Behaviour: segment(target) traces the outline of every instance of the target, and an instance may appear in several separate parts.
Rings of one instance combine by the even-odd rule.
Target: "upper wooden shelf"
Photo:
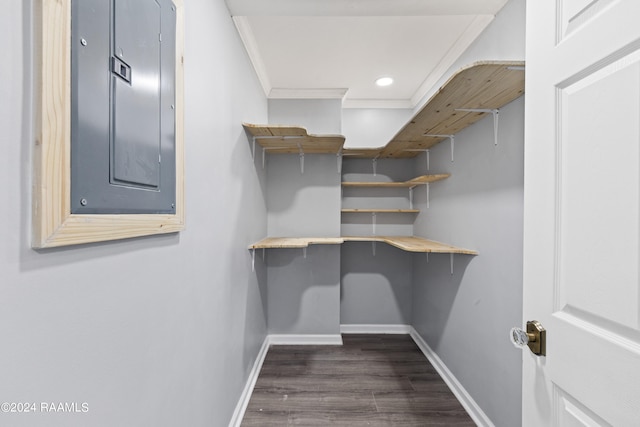
[[[278,125],[262,125],[243,123],[243,127],[254,137],[256,142],[265,149],[268,153],[285,154],[297,154],[301,152],[313,154],[337,154],[341,151],[345,141],[345,137],[341,135],[320,135],[308,134],[306,129],[302,127]]]
[[[423,175],[404,182],[365,182],[352,182],[346,181],[342,182],[342,187],[394,187],[411,188],[416,186],[438,181],[448,178],[451,174],[434,174],[430,175]]]
[[[453,135],[484,117],[488,113],[463,111],[459,109],[497,109],[516,99],[524,93],[525,74],[523,61],[491,61],[489,62],[477,62],[457,72],[435,93],[427,103],[393,138],[386,146],[374,149],[345,149],[342,155],[360,158],[409,158],[417,156],[423,150],[428,149],[445,139],[445,135]]]
[[[312,244],[341,244],[348,241],[363,242],[383,242],[408,252],[431,253],[450,253],[459,254],[478,255],[477,251],[466,249],[419,237],[411,236],[349,236],[347,237],[283,237],[268,237],[249,246],[249,249],[294,248],[305,248]]]

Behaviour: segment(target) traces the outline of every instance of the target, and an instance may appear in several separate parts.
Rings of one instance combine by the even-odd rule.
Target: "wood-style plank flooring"
[[[475,424],[419,349],[409,335],[348,334],[343,336],[343,346],[271,346],[266,357],[242,422],[242,426],[356,426],[475,426]]]

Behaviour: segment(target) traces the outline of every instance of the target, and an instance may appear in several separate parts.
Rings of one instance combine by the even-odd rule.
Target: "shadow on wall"
[[[450,326],[449,319],[455,305],[461,303],[456,298],[467,268],[475,256],[471,255],[453,254],[453,265],[451,254],[432,254],[414,254],[413,259],[414,284],[413,291],[413,326],[434,350],[437,351],[440,338],[444,335],[443,331]],[[472,305],[477,305],[482,302],[478,299]]]
[[[411,320],[412,268],[412,258],[411,254],[384,243],[378,242],[345,242],[341,251],[341,285],[340,289],[341,305],[341,324],[410,324]]]
[[[312,245],[307,250],[307,255],[305,259],[302,249],[271,249],[266,252],[265,264],[267,268],[268,286],[267,292],[269,328],[269,333],[324,334],[339,332],[339,276],[340,248],[335,245]],[[256,256],[256,269],[258,262],[262,263],[261,257]]]

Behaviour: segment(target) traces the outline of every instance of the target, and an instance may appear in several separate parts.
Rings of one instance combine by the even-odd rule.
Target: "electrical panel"
[[[176,198],[176,170],[175,166],[176,116],[175,104],[176,12],[174,4],[169,0],[72,0],[71,72],[71,214],[175,214]]]

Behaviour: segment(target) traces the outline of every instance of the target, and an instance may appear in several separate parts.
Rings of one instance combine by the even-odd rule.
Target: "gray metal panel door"
[[[158,188],[160,169],[160,56],[161,12],[159,4],[154,0],[115,0],[114,5],[114,44],[116,57],[112,62],[112,136],[113,158],[111,169],[111,183]]]
[[[72,0],[72,76],[71,213],[175,213],[175,33],[176,23],[175,8],[171,0]]]

